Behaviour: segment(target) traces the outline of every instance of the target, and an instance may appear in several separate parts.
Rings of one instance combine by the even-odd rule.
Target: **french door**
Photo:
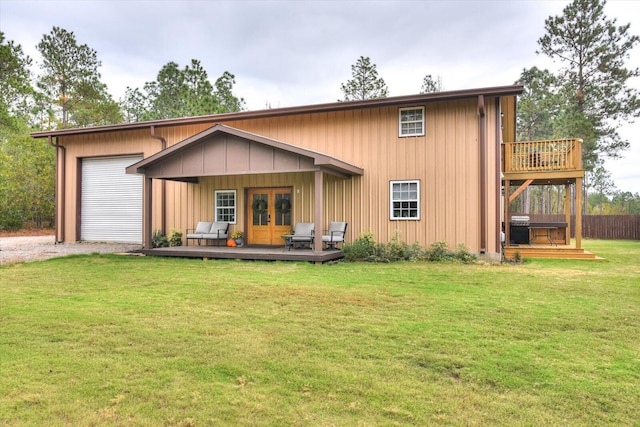
[[[292,228],[292,188],[258,188],[248,190],[247,216],[248,220],[247,243],[254,245],[270,245],[279,246],[284,245],[283,234],[289,234]]]

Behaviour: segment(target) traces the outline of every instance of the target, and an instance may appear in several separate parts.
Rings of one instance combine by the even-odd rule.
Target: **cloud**
[[[445,89],[450,90],[514,84],[523,69],[536,65],[543,68],[558,67],[544,57],[536,55],[537,41],[544,33],[544,22],[547,17],[561,14],[568,1],[454,1],[165,1],[66,1],[0,0],[0,27],[7,38],[21,44],[25,52],[37,60],[36,43],[55,25],[74,32],[78,41],[96,50],[102,63],[101,74],[114,98],[119,100],[127,87],[142,87],[146,81],[154,80],[164,64],[175,60],[182,68],[193,59],[199,59],[213,81],[226,70],[236,75],[236,93],[245,98],[250,109],[261,109],[268,105],[279,107],[331,102],[341,97],[340,84],[351,77],[351,66],[361,56],[369,56],[394,95],[417,93],[426,74],[441,75]],[[612,1],[605,6],[606,15],[618,18],[618,24],[632,23],[631,31],[639,34],[637,2]],[[615,178],[638,191],[640,179],[627,181],[621,170],[627,170],[632,178],[637,167],[616,163]],[[637,124],[626,128],[633,148],[626,156],[637,164],[640,129]],[[631,56],[636,67],[639,63],[640,51]]]

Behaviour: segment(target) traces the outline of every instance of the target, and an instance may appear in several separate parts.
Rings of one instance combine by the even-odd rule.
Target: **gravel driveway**
[[[0,265],[5,265],[10,263],[35,261],[75,254],[108,253],[121,253],[139,251],[143,246],[139,244],[103,243],[68,243],[54,244],[55,236],[29,236],[27,237],[6,237],[0,238]]]

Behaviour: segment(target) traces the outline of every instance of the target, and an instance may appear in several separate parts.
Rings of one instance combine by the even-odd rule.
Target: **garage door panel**
[[[126,156],[128,157],[94,158],[83,159],[82,164],[81,224],[81,239],[85,241],[125,242],[142,243],[142,208],[143,178],[138,175],[126,175],[125,168],[141,160],[142,156]]]

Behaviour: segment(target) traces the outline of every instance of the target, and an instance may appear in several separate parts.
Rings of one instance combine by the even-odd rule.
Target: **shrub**
[[[377,260],[380,261],[390,262],[403,260],[410,261],[415,261],[424,259],[424,249],[417,242],[411,245],[408,244],[400,240],[400,235],[397,229],[391,241],[387,243],[379,243],[377,247]]]
[[[406,249],[405,251],[406,244],[400,240],[400,234],[398,230],[396,230],[393,236],[391,241],[386,244],[380,244],[379,247],[378,255],[390,261],[396,261],[405,259]]]
[[[410,245],[400,240],[399,233],[397,230],[391,241],[387,243],[376,243],[371,232],[363,233],[351,244],[345,244],[343,250],[346,261],[372,261],[385,263],[399,261],[428,261],[432,262],[453,261],[458,261],[466,264],[475,262],[478,258],[469,251],[464,243],[459,243],[455,251],[449,250],[447,243],[443,241],[432,243],[427,251],[418,242]]]
[[[477,256],[471,253],[468,249],[464,243],[458,243],[455,254],[455,259],[463,263],[467,264],[475,262],[477,260]]]
[[[439,262],[443,261],[450,260],[455,256],[451,251],[449,251],[447,243],[443,241],[439,241],[431,244],[429,248],[425,253],[425,257],[427,261],[435,262]]]
[[[345,257],[347,261],[359,261],[370,260],[375,257],[377,252],[376,243],[372,233],[371,232],[363,233],[351,244],[345,244],[343,250]]]
[[[169,245],[169,240],[165,234],[160,230],[156,230],[153,232],[152,239],[152,247],[155,248],[164,247],[168,247]]]
[[[405,259],[411,261],[418,261],[426,259],[426,252],[422,246],[416,242],[411,245],[405,245]]]
[[[514,255],[514,259],[513,259],[515,263],[520,263],[522,262],[522,258],[520,252],[518,251],[516,251]]]
[[[181,246],[182,244],[182,239],[183,233],[172,228],[171,231],[170,235],[168,239],[168,246],[173,247]]]

